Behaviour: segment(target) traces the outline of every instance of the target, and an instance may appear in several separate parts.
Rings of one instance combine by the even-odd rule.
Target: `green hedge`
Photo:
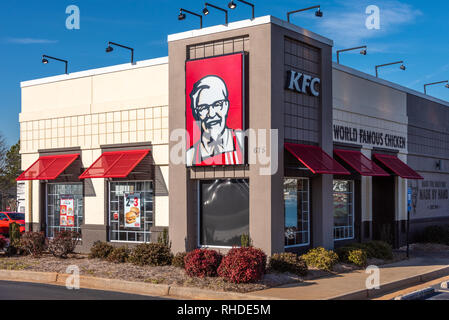
[[[449,226],[445,225],[447,226],[430,226],[425,228],[418,236],[416,240],[421,243],[433,243],[449,245]]]
[[[273,271],[281,273],[288,272],[301,276],[307,275],[308,270],[306,262],[300,257],[294,253],[280,253],[278,254],[274,254],[270,257],[269,262],[269,269]]]
[[[340,261],[347,263],[353,263],[359,265],[365,260],[363,255],[366,255],[366,258],[374,259],[391,260],[393,259],[393,251],[392,247],[388,243],[380,241],[370,241],[372,242],[360,243],[353,243],[341,248],[339,248],[336,250],[339,257]],[[358,253],[353,253],[351,256],[351,260],[349,258],[351,252],[357,250],[363,251]],[[359,257],[355,258],[357,254]],[[356,261],[350,261],[355,259]]]
[[[346,263],[350,263],[360,267],[363,267],[367,265],[367,253],[365,249],[347,246],[347,247],[338,248],[336,251],[340,261]]]

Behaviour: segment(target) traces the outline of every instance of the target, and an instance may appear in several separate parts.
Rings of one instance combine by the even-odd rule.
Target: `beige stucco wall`
[[[89,167],[101,154],[101,145],[141,143],[145,142],[153,144],[152,155],[156,165],[160,167],[166,185],[168,186],[168,59],[163,58],[139,62],[134,65],[123,65],[82,72],[68,75],[30,81],[22,83],[22,111],[20,115],[20,132],[22,163],[22,170],[27,169],[39,156],[39,150],[70,148],[80,148],[84,168]],[[96,197],[85,197],[85,224],[101,225],[105,223],[105,213],[97,208],[102,208],[105,200],[104,179],[93,179],[92,181]],[[27,199],[26,209],[33,223],[39,223],[39,182],[27,183],[27,189],[31,188],[32,199]],[[155,225],[160,226],[168,226],[168,196],[155,196]]]
[[[400,136],[408,138],[407,98],[407,93],[391,87],[366,74],[359,76],[352,69],[347,72],[333,67],[333,125],[340,125],[358,129],[362,129]],[[395,212],[396,220],[406,220],[407,214],[407,189],[405,180],[397,177],[395,189]],[[362,177],[362,221],[372,221],[372,177]],[[363,144],[362,153],[371,159],[374,145]],[[398,158],[407,163],[408,148],[406,144],[405,148],[399,150]],[[388,149],[387,145],[380,148]],[[335,140],[335,142],[345,142]]]

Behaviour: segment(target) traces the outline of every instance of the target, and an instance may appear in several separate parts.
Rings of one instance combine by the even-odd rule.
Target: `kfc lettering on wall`
[[[287,82],[286,89],[294,91],[300,93],[308,94],[317,97],[320,95],[319,88],[321,81],[319,78],[313,78],[312,76],[291,70],[287,71]]]
[[[186,119],[187,143],[186,162],[188,167],[196,166],[237,165],[244,164],[244,114],[245,110],[244,103],[244,53],[239,53],[215,57],[195,60],[187,60],[186,65]]]

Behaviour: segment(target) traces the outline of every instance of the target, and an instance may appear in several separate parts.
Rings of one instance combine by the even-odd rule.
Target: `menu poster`
[[[60,201],[60,226],[63,227],[73,227],[75,226],[74,215],[74,198],[70,198],[66,197],[68,198],[61,198]]]
[[[124,197],[125,204],[124,208],[125,216],[125,228],[140,228],[141,226],[141,216],[140,209],[141,199],[140,194],[136,193],[132,194],[125,194]]]

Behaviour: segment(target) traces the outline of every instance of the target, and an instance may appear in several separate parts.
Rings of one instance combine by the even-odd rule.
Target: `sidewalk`
[[[252,293],[251,295],[277,298],[289,300],[317,300],[340,299],[366,299],[385,294],[392,291],[401,289],[435,279],[449,274],[449,254],[437,254],[411,253],[411,259],[383,266],[380,267],[380,281],[381,285],[379,290],[367,290],[365,285],[368,275],[362,270],[345,274],[309,281],[303,283],[273,288]]]

